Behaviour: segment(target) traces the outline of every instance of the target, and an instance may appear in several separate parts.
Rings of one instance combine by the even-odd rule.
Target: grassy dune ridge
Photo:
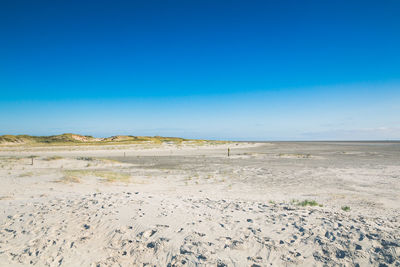
[[[65,133],[65,134],[49,136],[41,136],[19,135],[4,135],[0,136],[0,145],[95,145],[118,144],[152,143],[157,144],[167,143],[180,144],[185,141],[194,142],[200,144],[207,142],[206,140],[202,140],[186,139],[177,137],[145,136],[139,136],[121,135],[103,138],[96,138],[92,136],[74,134],[72,133]]]

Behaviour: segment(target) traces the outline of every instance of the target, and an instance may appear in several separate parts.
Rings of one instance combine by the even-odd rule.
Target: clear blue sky
[[[151,1],[43,1],[1,0],[0,6],[0,134],[23,134],[46,135],[67,132],[104,136],[119,134],[176,136],[199,138],[271,140],[372,139],[400,139],[400,1],[216,1]]]

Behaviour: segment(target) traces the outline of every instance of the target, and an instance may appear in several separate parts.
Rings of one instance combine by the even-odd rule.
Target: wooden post
[[[34,158],[38,157],[34,155],[33,155],[30,156],[31,160],[31,165],[34,165]]]
[[[230,148],[228,148],[228,158],[230,155]]]

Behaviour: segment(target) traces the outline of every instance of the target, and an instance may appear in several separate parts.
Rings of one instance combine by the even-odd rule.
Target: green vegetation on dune
[[[26,140],[29,140],[31,137],[27,135],[16,135],[18,136],[12,135],[2,135],[4,136],[0,136],[0,143],[7,143],[5,142],[12,143],[22,143]]]
[[[4,143],[23,144],[43,144],[66,143],[72,143],[87,142],[94,141],[95,138],[88,136],[84,136],[73,134],[67,133],[67,134],[48,136],[40,136],[18,135],[6,135],[0,136],[0,144]]]
[[[14,135],[6,135],[0,136],[0,145],[95,145],[118,144],[134,144],[138,143],[161,144],[163,143],[178,144],[178,145],[185,141],[190,141],[196,144],[202,144],[209,141],[203,140],[196,140],[180,138],[176,137],[146,136],[115,136],[104,138],[97,138],[90,136],[86,136],[75,134],[70,133],[66,133],[66,134],[47,136]]]

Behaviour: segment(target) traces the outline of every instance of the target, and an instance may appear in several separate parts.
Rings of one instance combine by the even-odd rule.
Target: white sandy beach
[[[189,143],[181,145],[168,144],[158,145],[52,146],[47,147],[3,146],[0,150],[0,266],[271,266],[400,266],[400,143],[289,143],[238,143],[197,145]],[[227,147],[231,148],[231,157],[227,156]],[[32,166],[30,155],[35,155]]]

